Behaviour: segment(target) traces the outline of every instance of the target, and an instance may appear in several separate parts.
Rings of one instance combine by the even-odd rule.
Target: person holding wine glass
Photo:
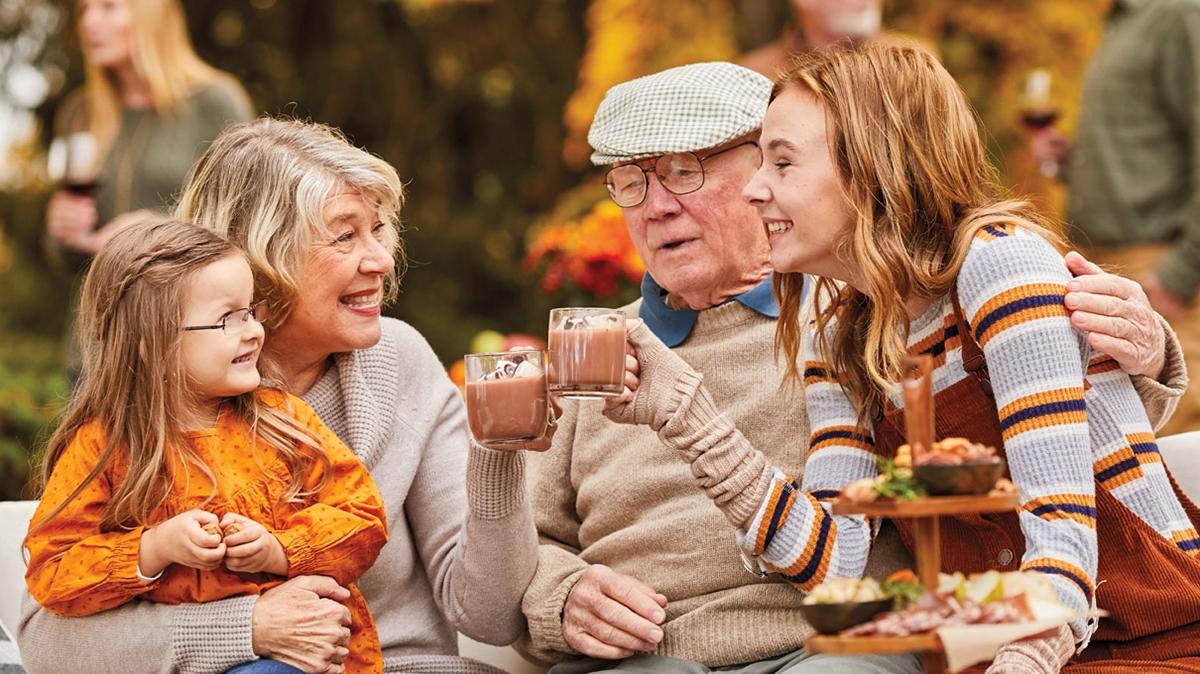
[[[45,213],[48,250],[78,279],[88,259],[122,228],[169,211],[169,202],[179,191],[184,177],[205,146],[229,123],[249,120],[253,115],[248,96],[235,78],[204,63],[192,49],[180,0],[78,0],[75,10],[77,36],[85,61],[85,83],[69,95],[56,115],[55,134],[48,157],[48,173],[62,185],[49,199]],[[79,378],[80,358],[69,318],[67,340],[67,378],[73,383]]]
[[[1035,68],[1028,73],[1021,101],[1020,122],[1033,138],[1045,137],[1049,143],[1062,136],[1052,131],[1060,115],[1060,111],[1051,98],[1050,93],[1051,76],[1049,71],[1043,68]],[[1056,178],[1062,168],[1054,153],[1039,153],[1039,171],[1045,178]]]
[[[1073,242],[1095,262],[1137,279],[1153,307],[1170,322],[1180,340],[1190,372],[1200,365],[1200,239],[1200,4],[1186,0],[1113,0],[1103,36],[1087,68],[1083,82],[1077,128],[1073,141],[1053,128],[1031,135],[1031,152],[1039,165],[1055,164],[1064,168],[1058,176],[1069,188],[1067,213]],[[1200,396],[1186,396],[1164,434],[1200,428]],[[1081,329],[1092,330],[1091,325],[1077,324]]]
[[[55,120],[57,141],[51,147],[49,170],[63,185],[49,200],[46,212],[47,233],[53,242],[71,252],[91,256],[118,230],[153,212],[167,212],[168,201],[179,190],[183,177],[206,144],[228,123],[253,117],[248,97],[235,78],[204,63],[195,53],[187,34],[184,12],[178,0],[80,0],[76,5],[76,30],[85,60],[85,84],[66,99]]]

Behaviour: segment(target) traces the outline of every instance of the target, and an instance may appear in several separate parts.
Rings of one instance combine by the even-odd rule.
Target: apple
[[[483,330],[475,335],[470,344],[470,353],[484,353],[497,352],[505,350],[506,339],[504,335],[493,330]]]

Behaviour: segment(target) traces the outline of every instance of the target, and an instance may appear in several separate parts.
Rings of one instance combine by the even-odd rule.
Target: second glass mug
[[[624,388],[626,341],[624,312],[615,309],[573,307],[552,309],[550,313],[548,341],[549,358],[548,387],[551,394],[568,398],[605,398],[619,396]]]
[[[468,354],[464,357],[465,375],[465,395],[469,426],[478,443],[496,445],[519,444],[540,440],[545,436],[550,422],[549,401],[546,383],[544,353],[539,350],[520,350],[504,352]]]

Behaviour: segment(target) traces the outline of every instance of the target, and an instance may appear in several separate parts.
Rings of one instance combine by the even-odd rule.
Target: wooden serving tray
[[[868,503],[852,502],[841,498],[832,504],[833,515],[849,515],[862,514],[871,516],[897,518],[1002,512],[1014,510],[1019,507],[1019,497],[1015,493],[995,496],[986,495],[976,496],[935,496],[906,501],[892,500],[879,500]]]
[[[805,643],[806,652],[844,655],[879,654],[897,654],[927,652],[939,652],[943,649],[941,642],[935,631],[903,637],[845,637],[834,635],[815,635],[808,638]]]

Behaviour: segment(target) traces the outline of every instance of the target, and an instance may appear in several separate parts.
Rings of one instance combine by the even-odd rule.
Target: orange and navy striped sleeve
[[[814,336],[810,331],[805,347],[804,387],[811,426],[809,453],[802,480],[796,480],[776,470],[765,500],[756,513],[741,540],[743,550],[762,559],[770,569],[801,589],[810,589],[831,576],[859,577],[864,571],[872,536],[869,523],[862,516],[833,516],[830,506],[845,485],[855,480],[876,475],[873,433],[857,423],[854,409],[829,365],[813,351]]]
[[[1084,337],[1071,327],[1064,299],[1070,275],[1059,253],[1042,236],[1008,225],[984,227],[973,241],[958,278],[957,292],[971,330],[986,358],[1010,471],[1022,503],[1018,518],[1027,544],[1021,568],[1049,574],[1059,596],[1068,606],[1083,611],[1093,606],[1098,558],[1092,451],[1095,428],[1090,425],[1091,410],[1085,396],[1088,349]],[[1072,625],[1078,640],[1085,640],[1091,629],[1081,619]]]

